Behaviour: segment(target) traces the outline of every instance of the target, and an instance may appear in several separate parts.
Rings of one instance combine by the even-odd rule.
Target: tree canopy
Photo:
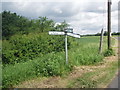
[[[61,25],[59,25],[55,26],[55,21],[51,20],[53,19],[49,19],[46,17],[41,17],[41,16],[37,19],[33,19],[31,20],[27,18],[16,14],[17,13],[12,13],[9,11],[3,11],[2,14],[2,33],[3,39],[6,38],[8,38],[12,36],[12,35],[19,34],[27,34],[31,32],[34,33],[32,32],[37,32],[41,33],[43,32],[47,32],[51,30],[55,30],[60,31],[64,29],[64,28],[68,26],[68,23],[67,25],[66,21],[61,22]]]

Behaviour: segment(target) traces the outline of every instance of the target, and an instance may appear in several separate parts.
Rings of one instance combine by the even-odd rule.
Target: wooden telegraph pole
[[[111,4],[112,4],[111,0],[108,0],[108,49],[112,48],[111,47]]]

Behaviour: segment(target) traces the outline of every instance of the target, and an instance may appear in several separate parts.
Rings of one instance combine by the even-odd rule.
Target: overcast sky
[[[49,19],[53,19],[56,23],[59,23],[65,20],[66,20],[66,22],[70,24],[74,29],[74,33],[85,34],[91,34],[100,32],[103,27],[105,31],[106,30],[107,22],[107,0],[43,0],[22,0],[3,0],[2,3],[2,11],[7,10],[12,12],[16,12],[19,15],[21,15],[31,19],[36,19],[40,16],[45,16],[49,18]],[[120,0],[112,0],[112,32],[118,32],[118,1]]]

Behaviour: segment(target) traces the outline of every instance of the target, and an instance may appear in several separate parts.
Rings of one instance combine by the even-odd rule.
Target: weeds
[[[104,55],[105,57],[113,55],[115,55],[115,54],[112,48],[110,49],[105,51]]]

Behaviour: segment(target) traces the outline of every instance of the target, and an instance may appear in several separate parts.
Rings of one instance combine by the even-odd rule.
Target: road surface
[[[118,88],[120,90],[120,69],[117,76],[116,74],[116,76],[108,86],[108,88]],[[116,37],[116,40],[117,38],[119,43],[120,41],[120,37]],[[119,44],[118,46],[119,48],[117,49],[120,49]]]
[[[120,90],[120,85],[119,84],[120,82],[118,77],[120,77],[120,71],[119,73],[112,81],[108,86],[108,88],[118,88],[118,86]]]

